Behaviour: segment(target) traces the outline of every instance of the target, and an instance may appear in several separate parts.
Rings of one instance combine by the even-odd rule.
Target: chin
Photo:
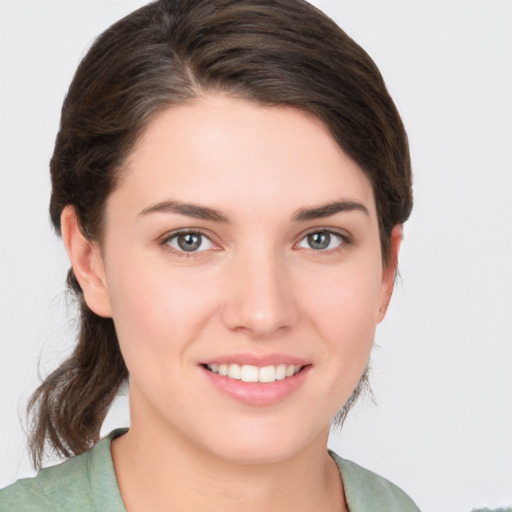
[[[297,428],[298,422],[284,425],[273,419],[269,421],[247,420],[217,433],[212,433],[216,438],[210,438],[210,445],[217,456],[232,463],[241,464],[270,464],[283,462],[291,459],[295,456],[313,446],[327,445],[327,439],[330,427],[330,423],[324,428],[318,430]]]

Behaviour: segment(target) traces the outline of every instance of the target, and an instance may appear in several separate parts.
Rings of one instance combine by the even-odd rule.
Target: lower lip
[[[251,405],[271,405],[280,402],[297,391],[304,382],[311,368],[311,364],[303,368],[299,373],[287,378],[269,383],[249,383],[239,380],[234,379],[214,373],[203,367],[200,367],[207,378],[223,393],[241,402]]]

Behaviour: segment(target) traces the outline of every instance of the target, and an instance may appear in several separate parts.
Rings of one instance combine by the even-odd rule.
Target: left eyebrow
[[[299,209],[293,216],[293,221],[300,222],[324,218],[332,216],[338,213],[341,213],[355,211],[360,211],[369,216],[369,211],[363,204],[356,202],[343,200],[328,203],[315,207]]]

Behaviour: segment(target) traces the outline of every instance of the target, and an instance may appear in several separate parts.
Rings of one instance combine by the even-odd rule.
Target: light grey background
[[[344,456],[390,478],[409,492],[425,512],[468,512],[473,508],[512,505],[512,336],[509,328],[512,311],[512,98],[512,2],[508,0],[318,0],[314,3],[336,20],[376,61],[403,116],[410,138],[415,176],[415,208],[406,228],[400,267],[401,274],[387,319],[379,328],[374,353],[372,382],[377,405],[365,399],[354,410],[341,435],[332,437],[332,446]],[[46,212],[49,195],[48,166],[64,94],[80,57],[98,33],[121,16],[146,2],[133,0],[0,0],[0,487],[31,473],[19,419],[27,398],[36,386],[38,370],[44,375],[68,353],[73,340],[73,314],[67,313],[63,284],[68,263],[59,242],[52,233]],[[105,431],[128,422],[125,400],[121,399],[108,419]]]

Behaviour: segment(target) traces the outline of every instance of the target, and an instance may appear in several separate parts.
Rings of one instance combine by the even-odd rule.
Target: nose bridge
[[[289,327],[295,322],[297,317],[292,284],[285,260],[273,247],[261,245],[239,253],[234,258],[230,274],[224,306],[224,320],[228,328],[245,331],[255,337],[268,337],[278,331]]]

